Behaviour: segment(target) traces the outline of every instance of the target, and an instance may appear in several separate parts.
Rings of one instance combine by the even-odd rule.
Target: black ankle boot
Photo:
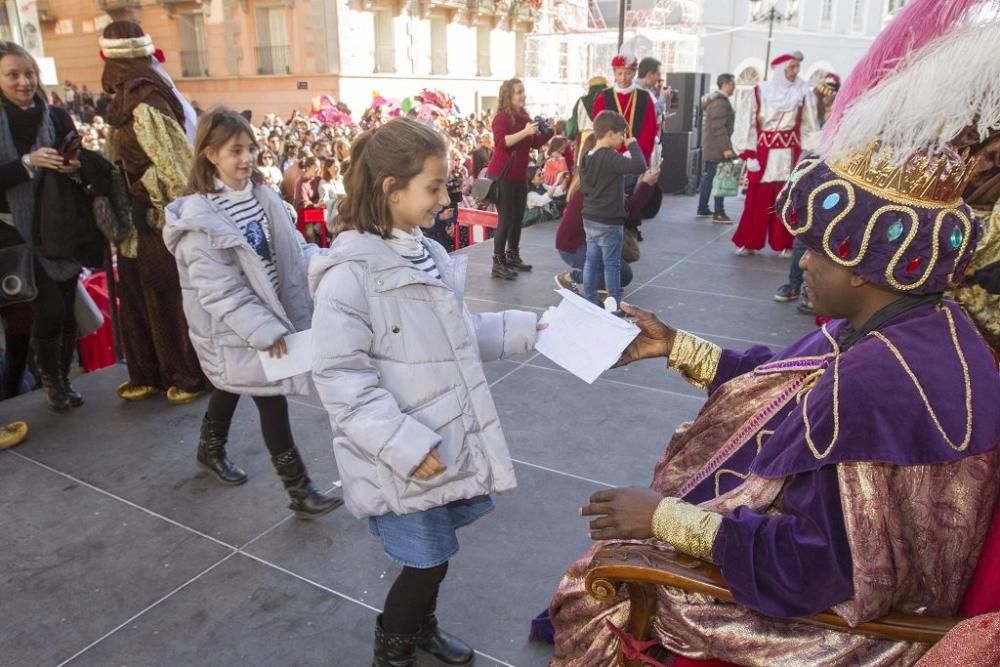
[[[235,486],[245,483],[248,478],[245,472],[229,460],[226,453],[226,447],[230,423],[209,419],[206,414],[202,422],[197,454],[197,461],[204,466],[222,483]]]
[[[313,486],[308,476],[303,462],[297,449],[293,446],[287,451],[272,458],[273,465],[285,487],[291,501],[289,507],[299,518],[308,519],[327,513],[342,505],[343,501],[339,496],[323,494]]]
[[[445,665],[466,666],[473,664],[475,656],[474,650],[460,639],[440,629],[435,615],[436,599],[431,602],[426,616],[423,621],[418,635],[417,649],[432,656],[440,663]]]
[[[41,376],[42,386],[49,406],[55,411],[62,412],[69,410],[71,406],[70,399],[63,387],[61,379],[61,356],[63,344],[63,340],[61,336],[50,338],[32,338],[32,345]]]
[[[76,348],[78,339],[77,335],[78,331],[75,322],[65,326],[63,333],[63,343],[61,353],[60,374],[59,378],[63,391],[72,407],[79,407],[84,404],[84,400],[81,394],[75,390],[70,383],[69,378],[69,373]]]
[[[533,266],[523,262],[519,254],[519,249],[513,248],[507,250],[506,255],[507,265],[514,268],[518,271],[529,272],[532,270]]]
[[[515,279],[517,276],[517,271],[510,266],[508,264],[504,255],[494,255],[491,275],[493,278],[510,279]]]
[[[417,634],[393,634],[385,632],[382,627],[382,614],[376,618],[374,654],[372,667],[415,667],[417,662],[416,651]]]

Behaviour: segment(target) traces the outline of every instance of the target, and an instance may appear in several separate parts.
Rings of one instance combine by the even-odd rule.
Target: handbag
[[[83,337],[89,335],[97,331],[104,323],[104,316],[100,309],[87,290],[82,281],[78,279],[74,307],[74,314],[78,329],[78,336]]]
[[[730,197],[738,195],[738,183],[740,174],[740,170],[735,161],[726,161],[720,163],[717,167],[715,175],[712,184],[711,197]]]
[[[640,257],[640,249],[638,237],[638,231],[629,227],[625,227],[622,248],[622,260],[627,263],[633,263],[639,261]]]
[[[37,295],[34,272],[33,251],[27,244],[22,243],[0,249],[0,307],[34,300]]]
[[[488,206],[496,203],[497,191],[497,184],[499,180],[507,176],[511,168],[514,157],[517,152],[516,147],[506,162],[504,169],[500,177],[490,176],[484,172],[476,178],[471,187],[469,195],[478,209],[484,209]]]

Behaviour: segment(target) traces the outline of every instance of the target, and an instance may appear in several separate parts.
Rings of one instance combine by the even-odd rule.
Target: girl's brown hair
[[[443,137],[437,132],[423,124],[403,118],[394,118],[380,127],[364,132],[356,138],[351,148],[350,160],[344,179],[346,195],[338,204],[338,223],[335,233],[350,229],[389,238],[393,230],[393,221],[388,202],[392,193],[406,188],[411,180],[422,172],[426,159],[436,156],[447,161],[447,149]],[[383,183],[390,178],[394,180],[388,192],[383,192]]]
[[[41,94],[44,98],[45,92],[42,86],[40,69],[37,62],[30,52],[20,45],[14,42],[0,40],[0,59],[7,56],[13,56],[22,58],[28,62],[36,77],[36,95]],[[0,93],[0,103],[4,102],[4,97]]]
[[[204,113],[199,119],[194,140],[194,156],[188,185],[191,192],[202,193],[215,193],[221,191],[215,184],[217,169],[208,159],[207,152],[210,148],[218,151],[232,138],[242,133],[248,137],[254,151],[258,146],[252,128],[247,120],[237,112],[225,107],[217,106]],[[256,181],[259,177],[255,169],[252,173],[252,178]]]
[[[518,110],[514,109],[512,102],[514,92],[517,85],[523,85],[522,81],[517,78],[511,78],[503,82],[500,87],[498,97],[498,112],[506,112],[511,120],[515,120]]]

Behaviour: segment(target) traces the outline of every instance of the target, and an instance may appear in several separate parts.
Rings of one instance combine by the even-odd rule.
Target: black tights
[[[294,439],[290,428],[287,399],[283,396],[252,396],[259,414],[262,433],[267,448],[272,458],[284,453],[294,447]],[[220,390],[216,388],[211,395],[206,413],[207,419],[228,424],[231,421],[241,395]]]
[[[418,568],[404,567],[387,594],[381,627],[388,633],[395,634],[415,634],[419,629],[431,606],[436,603],[439,587],[448,572],[448,561],[432,568]]]

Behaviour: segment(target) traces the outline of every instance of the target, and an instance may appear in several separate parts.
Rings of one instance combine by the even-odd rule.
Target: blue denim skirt
[[[424,569],[434,567],[451,559],[460,550],[456,533],[457,529],[472,523],[494,509],[495,503],[488,494],[469,499],[456,501],[424,511],[401,515],[389,513],[369,519],[369,531],[382,540],[386,555],[395,562],[403,566]]]

